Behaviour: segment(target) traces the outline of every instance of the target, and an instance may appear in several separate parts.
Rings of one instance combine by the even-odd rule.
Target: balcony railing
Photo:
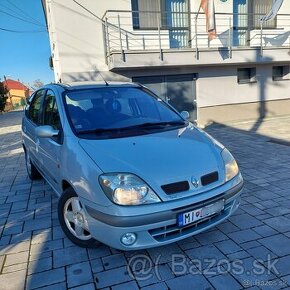
[[[166,50],[194,50],[197,60],[200,50],[216,49],[227,49],[231,58],[232,50],[237,49],[255,47],[259,47],[262,55],[264,49],[270,47],[290,47],[290,14],[279,14],[273,21],[265,23],[263,27],[257,26],[258,21],[262,15],[216,13],[216,23],[217,37],[211,41],[208,40],[208,35],[206,29],[206,19],[203,13],[173,12],[154,12],[126,11],[108,10],[103,17],[103,26],[105,50],[108,59],[113,53],[121,53],[124,61],[126,53],[132,51],[159,51],[161,61],[162,59],[162,52]]]

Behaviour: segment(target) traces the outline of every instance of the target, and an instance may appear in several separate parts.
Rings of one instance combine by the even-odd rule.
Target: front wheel
[[[63,193],[59,200],[58,207],[58,213],[60,224],[64,232],[69,239],[75,244],[81,247],[86,247],[93,248],[99,246],[100,244],[99,242],[92,238],[89,228],[86,216],[86,213],[77,195],[72,188],[67,188]]]

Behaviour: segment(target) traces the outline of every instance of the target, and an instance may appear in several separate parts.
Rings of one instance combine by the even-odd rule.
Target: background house
[[[215,0],[217,36],[212,42],[208,40],[205,16],[199,9],[200,0],[110,0],[104,1],[82,0],[42,0],[49,32],[52,54],[52,62],[56,81],[67,82],[85,80],[101,80],[99,72],[108,80],[132,80],[147,85],[179,110],[189,110],[192,120],[197,120],[200,125],[206,125],[216,121],[221,123],[244,119],[257,119],[257,124],[267,117],[290,113],[290,77],[289,73],[290,55],[290,1],[284,1],[277,17],[260,27],[260,17],[271,9],[272,0]]]
[[[4,82],[4,87],[5,85],[8,91],[8,98],[6,104],[6,110],[14,109],[25,105],[26,104],[26,100],[29,96],[29,88],[27,87],[19,81],[14,80],[10,79],[6,79]]]

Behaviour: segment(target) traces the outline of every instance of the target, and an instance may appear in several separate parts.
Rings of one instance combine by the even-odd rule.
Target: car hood
[[[139,136],[101,140],[96,140],[80,139],[79,144],[104,173],[121,172],[133,173],[146,181],[151,188],[157,192],[162,200],[166,200],[184,197],[206,191],[223,183],[224,169],[220,151],[208,137],[199,130],[192,126],[185,128]],[[190,185],[190,191],[167,195],[160,187],[164,185],[179,182],[181,181],[188,181]],[[216,171],[219,173],[219,180],[209,185],[194,187],[192,182],[194,179],[200,181],[200,177]]]

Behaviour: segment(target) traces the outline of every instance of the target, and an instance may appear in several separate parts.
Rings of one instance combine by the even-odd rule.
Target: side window
[[[59,113],[58,110],[54,93],[50,90],[48,90],[46,96],[45,95],[44,110],[44,114],[43,125],[49,125],[53,127],[54,129],[59,130],[60,130],[61,126]]]
[[[37,92],[36,93],[32,100],[30,105],[29,106],[28,113],[28,117],[31,121],[37,125],[39,125],[39,115],[41,107],[42,99],[45,91],[43,90],[41,90]]]

